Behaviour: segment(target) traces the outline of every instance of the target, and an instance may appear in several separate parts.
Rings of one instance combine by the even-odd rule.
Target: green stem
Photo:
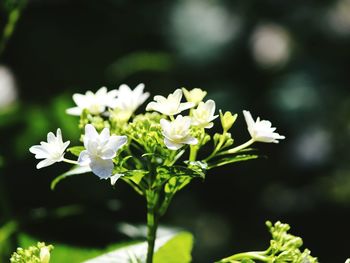
[[[235,262],[235,260],[239,261],[247,258],[254,260],[259,260],[264,262],[268,262],[269,258],[270,257],[266,256],[266,251],[255,251],[253,252],[247,252],[239,253],[229,257],[223,259],[218,262],[218,263]]]
[[[63,160],[64,162],[76,165],[79,163],[77,161],[71,160],[64,158]]]
[[[147,252],[147,258],[146,263],[152,263],[153,261],[154,249],[158,224],[158,220],[157,216],[155,212],[154,206],[147,201],[148,202],[147,207],[148,205],[147,214],[147,241],[148,245]]]
[[[195,161],[197,156],[198,149],[197,145],[191,145],[190,148],[190,152],[189,161]]]
[[[243,149],[248,147],[256,141],[253,138],[248,141],[244,143],[243,144],[236,147],[228,150],[222,153],[228,154],[232,154],[237,152]]]
[[[222,134],[219,142],[212,153],[204,160],[207,161],[208,161],[214,157],[215,157],[216,153],[220,150],[225,140],[225,137],[226,131],[224,131],[223,134]]]

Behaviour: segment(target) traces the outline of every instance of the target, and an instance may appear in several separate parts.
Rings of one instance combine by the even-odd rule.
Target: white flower
[[[141,83],[141,84],[137,85],[135,89],[133,90],[132,90],[125,84],[120,85],[118,90],[117,91],[117,99],[113,101],[113,103],[110,107],[115,108],[124,111],[131,112],[131,114],[136,111],[136,109],[146,101],[150,94],[147,92],[143,92],[145,85]]]
[[[197,108],[193,110],[192,114],[192,124],[193,126],[197,126],[203,128],[212,128],[214,124],[210,121],[212,121],[218,117],[218,115],[214,116],[215,110],[215,103],[213,100],[209,100],[204,103],[205,102],[200,102]]]
[[[157,111],[165,115],[173,116],[187,109],[191,108],[195,106],[196,105],[192,102],[181,103],[182,96],[182,92],[181,89],[177,89],[174,93],[168,95],[168,97],[166,98],[162,96],[158,95],[154,97],[155,103],[154,101],[149,103],[146,108],[147,111]]]
[[[262,120],[258,117],[255,123],[253,119],[250,112],[248,111],[243,111],[244,116],[248,127],[248,130],[253,140],[258,142],[273,143],[278,143],[280,139],[285,139],[285,136],[283,136],[275,132],[273,132],[277,129],[273,127],[272,126],[271,122],[266,120]]]
[[[90,124],[85,125],[84,146],[86,149],[81,152],[78,159],[78,164],[82,166],[89,165],[93,173],[99,177],[105,179],[111,176],[113,171],[114,166],[112,160],[116,155],[117,150],[123,146],[127,141],[127,136],[118,136],[114,135],[110,136],[110,132],[108,128],[104,128],[99,135],[94,126]]]
[[[36,159],[45,159],[38,163],[36,167],[38,169],[51,165],[56,162],[61,162],[64,158],[64,153],[70,142],[70,141],[63,142],[62,138],[62,134],[60,129],[57,129],[56,136],[51,132],[48,133],[47,138],[47,142],[40,142],[40,145],[36,145],[31,147],[29,151],[34,154]]]
[[[108,92],[106,87],[102,87],[95,93],[88,91],[84,94],[79,94],[77,93],[73,95],[73,99],[77,106],[77,107],[70,108],[65,111],[69,114],[77,116],[81,115],[82,111],[86,109],[92,114],[97,115],[102,113],[106,111],[106,107],[110,107],[115,104],[115,98],[117,95],[117,90],[112,90]]]
[[[164,137],[164,142],[167,148],[171,149],[172,150],[177,150],[183,146],[185,144],[189,144],[194,145],[198,143],[198,140],[190,135],[190,132],[191,118],[187,116],[183,117],[182,115],[178,115],[176,119],[175,120],[171,122],[167,120],[163,119],[159,120],[162,128],[162,133],[165,138]]]
[[[202,101],[205,96],[206,96],[207,92],[202,90],[199,88],[195,88],[189,91],[185,88],[182,88],[183,93],[188,102],[192,102],[196,104],[197,105]]]

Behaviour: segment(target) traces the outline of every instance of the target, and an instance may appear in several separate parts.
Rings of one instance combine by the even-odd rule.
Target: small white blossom
[[[62,134],[60,129],[57,129],[56,136],[51,132],[48,133],[47,138],[47,142],[40,142],[40,145],[37,145],[30,147],[29,151],[34,154],[36,159],[45,159],[38,163],[36,167],[38,169],[51,165],[56,162],[61,162],[64,158],[64,153],[70,142],[70,141],[63,142],[62,138]]]
[[[204,103],[205,102],[200,102],[197,108],[193,110],[192,114],[192,124],[193,126],[197,126],[203,128],[213,128],[213,123],[211,122],[219,116],[217,115],[214,116],[215,112],[215,103],[213,100],[209,100]]]
[[[113,161],[112,159],[116,156],[116,152],[127,142],[127,136],[118,136],[114,135],[110,136],[109,128],[104,128],[99,135],[94,126],[90,124],[85,125],[84,145],[85,149],[80,154],[78,160],[78,164],[82,166],[89,165],[93,173],[102,179],[105,179],[111,176],[114,168]]]
[[[167,120],[163,119],[160,120],[161,127],[162,129],[162,133],[164,137],[164,142],[167,148],[171,150],[177,150],[186,144],[194,145],[198,143],[198,140],[190,135],[191,118],[187,116],[183,117],[182,115],[178,115],[175,120],[171,122]]]
[[[108,92],[106,87],[102,87],[95,93],[88,91],[84,94],[79,94],[77,93],[73,95],[73,99],[77,106],[66,110],[67,114],[78,116],[82,113],[85,108],[92,114],[97,115],[102,113],[106,111],[106,107],[114,106],[117,94],[117,90],[112,90]]]
[[[285,139],[285,136],[279,134],[275,132],[273,132],[277,129],[273,127],[272,126],[271,122],[266,120],[262,120],[258,117],[255,123],[250,112],[248,111],[243,111],[244,116],[247,124],[248,130],[253,140],[259,142],[272,143],[278,143],[280,139]]]
[[[182,96],[182,92],[181,89],[177,89],[174,93],[168,95],[168,97],[166,98],[162,96],[158,95],[154,97],[155,103],[154,101],[149,103],[146,108],[147,111],[157,111],[165,115],[172,116],[177,114],[187,109],[191,108],[195,106],[196,105],[192,102],[181,103]]]
[[[137,85],[135,89],[131,91],[130,87],[125,84],[120,85],[118,90],[117,91],[117,99],[113,101],[113,103],[110,107],[115,108],[124,111],[131,112],[131,114],[136,111],[136,109],[146,101],[150,94],[147,92],[143,92],[145,85],[141,83],[141,84]]]
[[[188,102],[192,102],[196,104],[197,106],[200,103],[207,94],[207,92],[199,88],[195,88],[189,91],[185,88],[182,88],[183,93],[185,97]]]

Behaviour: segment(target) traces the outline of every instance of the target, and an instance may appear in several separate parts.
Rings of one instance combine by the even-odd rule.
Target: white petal
[[[113,186],[114,186],[116,182],[120,177],[124,175],[125,174],[117,174],[113,175],[110,177],[112,187]]]
[[[195,145],[198,144],[198,139],[197,139],[193,137],[189,136],[182,142],[185,144]]]
[[[139,96],[141,96],[145,87],[146,86],[142,83],[141,83],[137,85],[133,91],[134,95]]]
[[[169,97],[171,96],[171,97],[179,103],[180,103],[180,102],[182,98],[182,90],[180,89],[176,89],[173,94],[170,94]]]
[[[249,111],[243,110],[243,113],[248,127],[251,127],[255,125],[254,119],[252,117],[251,113]]]
[[[186,110],[195,106],[195,103],[191,102],[184,102],[186,103],[181,103],[179,107],[178,113],[182,112],[182,111]]]
[[[127,143],[127,136],[120,136],[112,135],[109,140],[109,141],[106,146],[107,147],[111,149],[115,152],[119,149],[124,145]]]
[[[56,161],[50,159],[46,159],[44,160],[43,160],[37,164],[36,168],[38,169],[42,169],[41,168],[49,166],[56,162]]]
[[[101,97],[99,96],[104,97],[107,93],[107,88],[105,87],[101,87],[95,94],[95,95]]]
[[[65,143],[64,141],[62,148],[62,152],[64,152],[69,145],[70,143],[70,141],[66,141]]]
[[[43,159],[48,157],[48,153],[46,149],[39,145],[35,145],[35,146],[30,147],[29,151],[34,154],[35,154],[35,158],[38,159]]]
[[[91,160],[90,167],[93,173],[102,179],[105,179],[111,176],[112,175],[113,167],[114,169],[113,161],[109,159],[110,160],[104,160],[100,158],[94,158],[92,159]]]
[[[66,110],[66,113],[70,115],[76,116],[80,116],[82,112],[82,109],[78,107],[72,107],[74,108],[70,108]]]
[[[158,104],[155,102],[151,102],[149,103],[148,103],[146,107],[146,111],[155,111],[155,107],[156,108]]]
[[[87,99],[85,95],[76,93],[76,94],[73,95],[73,100],[79,108],[85,108],[87,105]]]
[[[103,150],[99,156],[101,159],[108,160],[113,159],[116,155],[116,151],[115,151],[111,149],[107,149]]]
[[[47,142],[50,144],[55,143],[56,139],[55,135],[51,132],[50,131],[47,135]]]
[[[165,133],[169,133],[169,131],[171,127],[171,122],[169,122],[169,121],[165,119],[161,119],[160,122],[161,127],[162,129]]]
[[[85,147],[91,156],[92,154],[93,156],[98,155],[99,151],[99,143],[97,141],[91,140],[93,141],[88,140],[85,146],[85,143],[84,145]]]
[[[99,137],[101,143],[103,143],[109,139],[110,137],[110,132],[109,128],[104,128],[100,134]]]
[[[165,97],[160,95],[156,95],[155,97],[154,95],[154,100],[158,103],[162,103],[167,101],[167,97],[166,99]]]
[[[214,101],[213,100],[210,100],[206,101],[205,105],[207,110],[209,111],[211,117],[212,116],[214,115],[216,106]]]
[[[77,161],[80,166],[84,166],[89,164],[91,160],[90,161],[90,157],[89,154],[87,150],[83,150],[80,154],[78,160],[79,161]]]
[[[164,138],[164,142],[167,148],[171,150],[176,150],[180,149],[183,145],[184,144],[176,143],[172,141],[167,138]]]
[[[120,96],[122,94],[130,94],[131,92],[131,90],[129,86],[125,84],[121,84],[119,87],[118,91],[119,91],[118,95]]]
[[[99,135],[96,130],[94,126],[90,124],[87,124],[85,127],[85,132],[84,141],[85,143],[85,139],[90,140],[97,140],[99,136]]]

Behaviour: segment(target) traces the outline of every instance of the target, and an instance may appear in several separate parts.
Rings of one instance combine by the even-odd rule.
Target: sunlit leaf
[[[131,170],[124,172],[124,178],[129,179],[134,182],[134,183],[139,184],[142,179],[145,175],[149,173],[148,171],[142,170]]]
[[[191,258],[191,253],[193,245],[193,237],[191,233],[185,232],[181,232],[171,239],[168,242],[158,249],[154,256],[154,263],[165,263],[163,262],[172,263],[186,263],[191,262],[192,256]]]

